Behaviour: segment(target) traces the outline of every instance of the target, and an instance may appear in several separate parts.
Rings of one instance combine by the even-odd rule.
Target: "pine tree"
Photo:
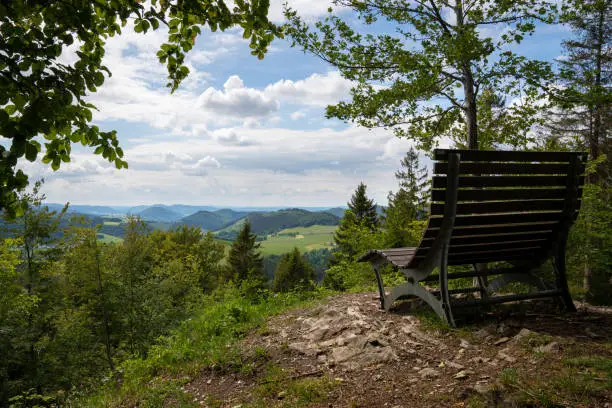
[[[361,182],[352,196],[348,206],[356,218],[357,222],[363,222],[365,226],[369,227],[370,229],[374,231],[378,228],[379,222],[375,204],[372,199],[369,199],[366,194],[366,185],[362,182]]]
[[[259,253],[260,244],[256,242],[256,235],[251,232],[251,225],[247,218],[244,223],[242,228],[232,245],[229,256],[229,264],[234,278],[239,282],[251,280],[262,286],[265,279],[263,264],[263,260],[260,251]]]
[[[612,125],[612,117],[610,83],[612,79],[612,51],[609,46],[612,36],[612,26],[609,21],[612,10],[612,0],[570,0],[564,7],[562,18],[573,30],[573,38],[562,42],[566,52],[565,58],[559,60],[559,78],[562,84],[558,91],[552,94],[553,110],[549,112],[545,127],[548,146],[558,148],[568,144],[571,149],[588,149],[592,161],[604,153],[609,157],[611,145],[609,131]],[[588,182],[593,183],[610,176],[609,171],[610,161],[606,160],[598,165],[597,172],[590,175]]]
[[[334,241],[336,245],[333,258],[329,261],[333,264],[340,258],[347,258],[351,259],[358,255],[358,251],[355,247],[354,236],[356,229],[364,229],[373,234],[379,230],[379,220],[373,200],[368,198],[366,194],[366,185],[362,182],[358,186],[348,203],[348,208],[345,212],[340,224],[336,230],[334,237]]]
[[[595,301],[593,282],[610,282],[609,268],[596,266],[605,258],[608,226],[596,221],[610,217],[601,217],[601,203],[610,203],[612,174],[610,158],[612,146],[609,130],[612,126],[612,93],[610,87],[612,76],[612,50],[609,45],[612,38],[612,26],[609,21],[612,10],[612,0],[569,0],[564,7],[561,19],[572,28],[573,38],[563,42],[566,53],[564,58],[560,60],[559,78],[562,86],[551,95],[552,107],[542,131],[544,135],[546,149],[557,149],[588,150],[590,158],[596,164],[594,171],[588,174],[580,217],[574,230],[582,236],[580,248],[576,251],[582,255],[584,266],[583,284],[587,301]]]
[[[294,248],[292,252],[285,254],[281,259],[279,264],[276,269],[274,277],[273,288],[274,292],[287,292],[298,288],[306,290],[312,289],[312,281],[316,278],[313,269],[306,259],[301,254],[298,248]]]
[[[390,192],[388,196],[389,201],[388,206],[384,211],[386,247],[402,247],[416,244],[415,239],[418,234],[412,227],[413,221],[422,218],[426,213],[426,206],[428,195],[427,171],[425,167],[420,167],[419,155],[412,147],[401,161],[401,168],[394,174],[399,183],[400,188],[397,193]]]

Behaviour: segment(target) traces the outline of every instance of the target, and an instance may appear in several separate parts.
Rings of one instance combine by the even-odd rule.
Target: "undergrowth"
[[[254,297],[246,294],[238,288],[230,287],[207,297],[199,310],[170,335],[161,337],[156,344],[150,348],[147,358],[135,358],[124,361],[113,376],[95,395],[73,399],[69,405],[74,406],[101,407],[136,406],[144,408],[165,406],[188,407],[195,406],[189,396],[181,391],[181,387],[188,382],[204,368],[209,368],[221,371],[245,372],[249,370],[247,359],[241,353],[237,343],[251,330],[263,324],[268,317],[314,300],[328,296],[330,292],[323,290],[305,293],[269,294]]]

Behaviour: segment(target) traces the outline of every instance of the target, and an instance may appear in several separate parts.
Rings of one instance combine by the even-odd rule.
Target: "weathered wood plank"
[[[458,191],[458,202],[469,201],[495,201],[515,200],[560,199],[566,197],[566,188],[532,188],[528,189],[520,188],[513,188],[511,189],[475,189],[471,190],[467,189]],[[432,190],[432,201],[437,202],[445,202],[445,190]],[[579,199],[582,195],[582,188],[580,188],[578,194]]]
[[[577,156],[584,157],[583,161],[586,161],[586,153],[582,152],[547,152],[531,151],[527,152],[523,151],[497,151],[475,150],[463,150],[441,149],[436,149],[434,153],[434,160],[439,161],[447,161],[449,153],[456,152],[460,153],[460,158],[461,162],[472,161],[503,162],[569,162],[572,156]]]
[[[545,187],[567,186],[567,176],[530,176],[518,175],[516,176],[459,176],[459,188],[486,188],[509,187]],[[447,184],[447,178],[443,176],[433,176],[433,189],[445,189]],[[584,184],[584,177],[581,176],[580,184]]]
[[[461,215],[470,214],[502,213],[513,212],[553,211],[561,211],[564,207],[564,200],[560,199],[558,200],[524,200],[491,202],[469,203],[463,203],[457,204],[457,214]],[[431,206],[431,215],[442,215],[444,210],[444,204],[434,202]]]

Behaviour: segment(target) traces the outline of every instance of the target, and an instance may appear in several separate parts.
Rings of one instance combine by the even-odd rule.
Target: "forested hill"
[[[285,228],[300,227],[306,227],[314,225],[338,225],[340,218],[334,215],[326,212],[311,212],[306,210],[293,208],[270,212],[253,212],[229,226],[217,232],[218,238],[233,240],[236,236],[242,225],[247,218],[251,224],[251,231],[255,234],[261,236],[277,232]]]
[[[165,207],[159,206],[151,206],[140,212],[137,215],[144,220],[150,221],[165,222],[173,222],[179,220],[182,216],[182,214],[171,210]]]
[[[241,212],[228,209],[221,209],[223,210],[211,211],[199,211],[186,217],[184,217],[177,222],[179,224],[184,224],[190,226],[196,226],[207,231],[214,231],[223,228],[248,215],[248,212]]]

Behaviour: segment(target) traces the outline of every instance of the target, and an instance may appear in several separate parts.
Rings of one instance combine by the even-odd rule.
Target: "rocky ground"
[[[469,407],[560,406],[611,407],[612,385],[610,370],[612,363],[612,310],[582,307],[576,314],[558,314],[548,302],[522,304],[520,308],[498,309],[478,322],[456,330],[447,329],[433,317],[406,303],[391,313],[380,311],[377,297],[372,292],[337,296],[312,308],[294,311],[272,318],[266,326],[249,335],[243,343],[243,357],[235,370],[206,370],[184,388],[200,406],[243,408],[254,406],[337,407]]]

